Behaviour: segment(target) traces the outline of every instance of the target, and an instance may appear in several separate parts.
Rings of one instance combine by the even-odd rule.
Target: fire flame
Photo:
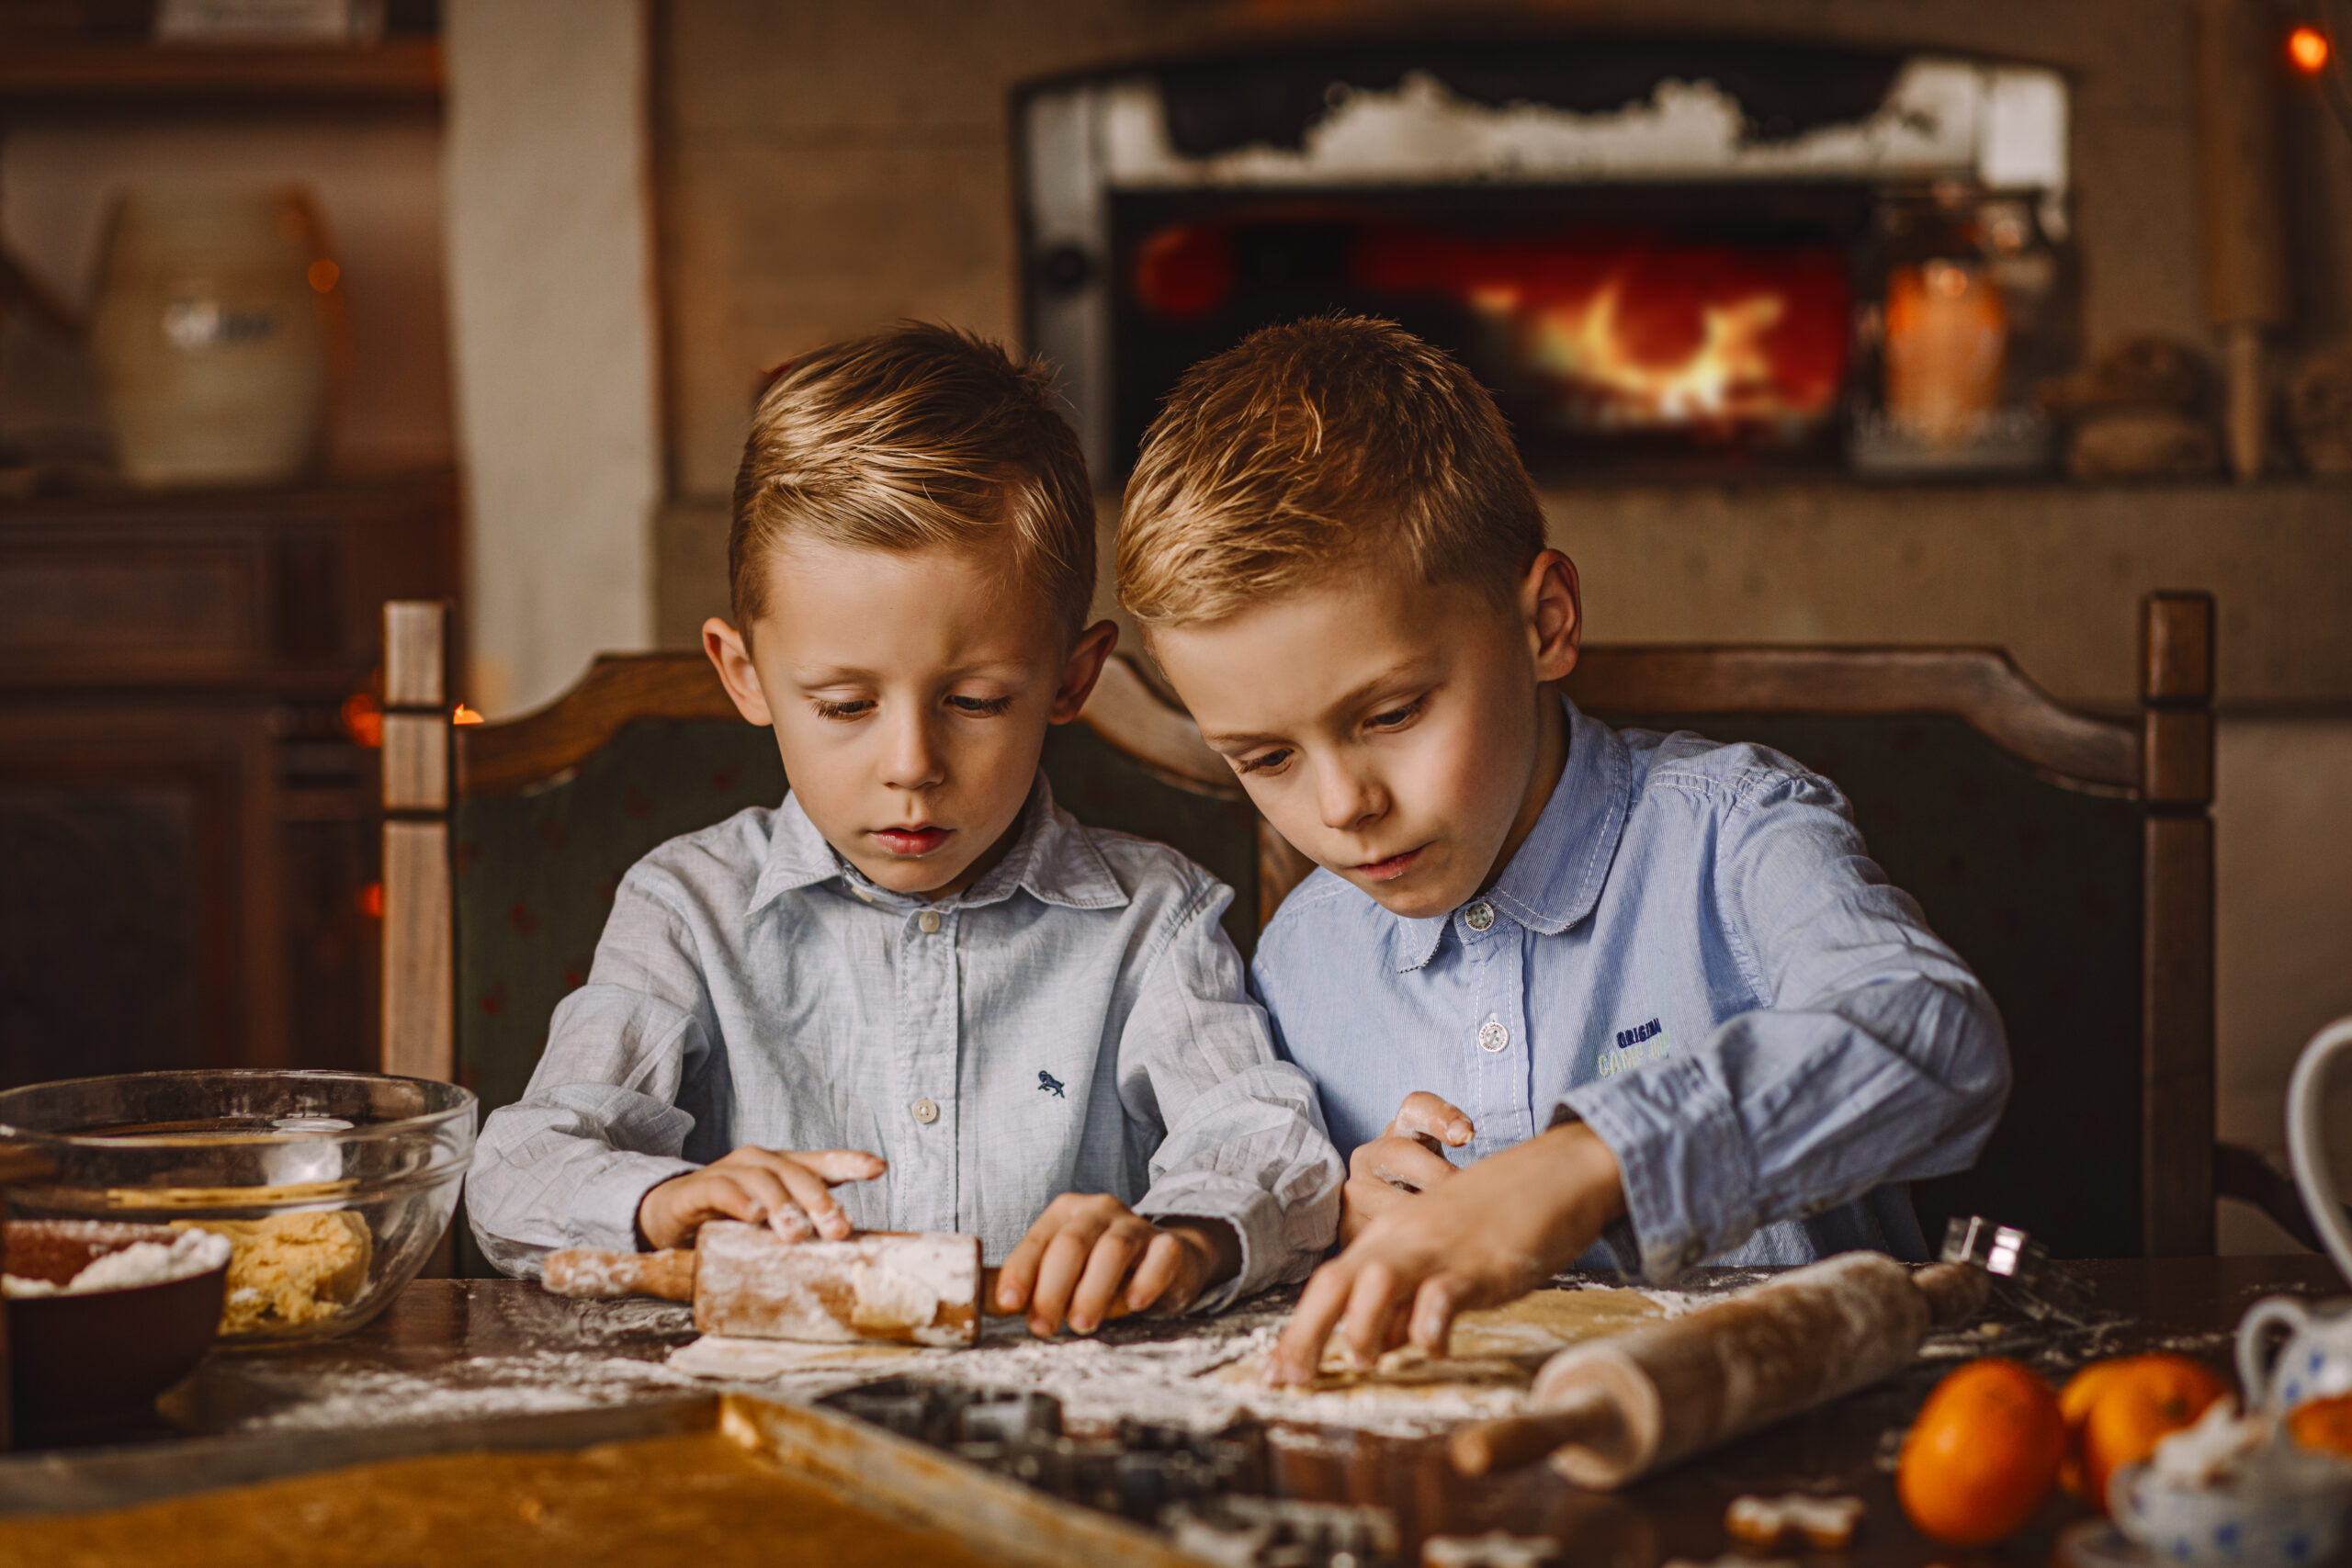
[[[1660,362],[1643,358],[1627,339],[1622,318],[1626,279],[1621,272],[1582,303],[1541,305],[1534,313],[1528,361],[1532,369],[1581,385],[1596,406],[1590,414],[1601,427],[1706,424],[1785,412],[1787,402],[1767,340],[1786,313],[1786,301],[1777,293],[1760,292],[1719,304],[1700,305],[1700,340],[1681,360]]]
[[[1797,440],[1833,413],[1845,376],[1849,299],[1843,257],[1828,245],[1760,246],[1679,243],[1639,233],[1580,231],[1488,241],[1401,228],[1367,234],[1353,264],[1358,283],[1389,296],[1450,296],[1468,306],[1509,364],[1502,379],[1532,382],[1546,423],[1595,433],[1686,432],[1709,439]]]

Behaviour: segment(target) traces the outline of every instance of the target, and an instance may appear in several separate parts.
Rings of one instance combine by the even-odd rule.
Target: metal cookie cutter
[[[2084,1326],[2091,1305],[2078,1280],[2049,1258],[2047,1248],[2021,1228],[1996,1224],[1981,1215],[1951,1218],[1940,1254],[1941,1262],[1973,1264],[1993,1277],[1996,1296],[2037,1321],[2055,1320]]]
[[[1220,1568],[1393,1568],[1398,1560],[1399,1535],[1394,1513],[1378,1506],[1326,1504],[1233,1495],[1170,1507],[1160,1517],[1177,1550]]]

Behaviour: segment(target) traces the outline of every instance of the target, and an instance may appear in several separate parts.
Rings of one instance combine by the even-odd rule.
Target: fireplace
[[[2049,462],[2051,441],[2032,388],[2075,358],[2067,215],[2066,87],[2055,72],[1985,62],[1794,45],[1586,39],[1280,54],[1117,70],[1038,85],[1021,96],[1029,341],[1057,365],[1098,474],[1115,483],[1160,399],[1185,367],[1265,323],[1335,309],[1388,315],[1458,355],[1497,395],[1537,473],[1553,479],[1792,474],[1923,475],[2033,471]]]

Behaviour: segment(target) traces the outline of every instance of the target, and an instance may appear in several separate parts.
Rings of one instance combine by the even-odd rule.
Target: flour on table
[[[1658,1299],[1668,1293],[1594,1288],[1543,1291],[1504,1308],[1463,1314],[1445,1359],[1401,1359],[1387,1371],[1298,1390],[1268,1388],[1256,1371],[1289,1317],[1288,1304],[1242,1308],[1217,1318],[1187,1323],[1181,1337],[1166,1337],[1173,1325],[1148,1317],[1115,1323],[1094,1337],[1036,1341],[1018,1319],[989,1319],[975,1349],[945,1350],[899,1345],[820,1345],[708,1336],[671,1352],[669,1369],[776,1397],[808,1400],[897,1374],[962,1386],[1016,1387],[1055,1394],[1062,1403],[1065,1424],[1076,1433],[1110,1427],[1122,1418],[1213,1431],[1245,1414],[1408,1436],[1521,1409],[1531,1375],[1545,1357],[1565,1345],[1682,1311],[1686,1298]]]
[[[289,1402],[282,1407],[244,1420],[231,1429],[242,1432],[340,1429],[560,1412],[640,1403],[665,1391],[685,1393],[695,1383],[660,1363],[573,1352],[544,1351],[526,1355],[472,1358],[424,1377],[380,1366],[356,1365],[335,1370],[332,1395],[315,1396],[316,1372],[290,1365],[281,1379],[267,1362],[248,1363],[242,1380],[266,1393],[279,1384]]]

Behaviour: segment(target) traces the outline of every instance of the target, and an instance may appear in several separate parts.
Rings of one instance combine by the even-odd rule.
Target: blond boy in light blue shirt
[[[1075,718],[1116,639],[1110,623],[1086,624],[1094,583],[1094,515],[1081,458],[1040,369],[944,328],[908,326],[820,352],[793,367],[762,400],[738,481],[729,555],[736,618],[707,623],[705,647],[745,719],[774,729],[792,790],[785,801],[660,846],[625,877],[586,985],[560,1004],[526,1096],[489,1118],[469,1186],[469,1211],[487,1257],[519,1272],[559,1246],[675,1247],[716,1217],[767,1223],[787,1237],[844,1237],[854,1227],[973,1231],[1001,1267],[997,1310],[1026,1313],[1033,1332],[1091,1331],[1113,1309],[1204,1310],[1306,1271],[1332,1236],[1342,1174],[1304,1074],[1278,1059],[1219,918],[1232,892],[1170,848],[1080,826],[1055,805],[1038,765],[1046,726]]]

